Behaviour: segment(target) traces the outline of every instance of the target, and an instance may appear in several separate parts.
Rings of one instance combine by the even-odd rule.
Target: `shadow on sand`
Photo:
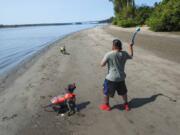
[[[133,99],[129,101],[129,105],[131,109],[133,109],[141,107],[149,103],[154,102],[157,98],[159,96],[163,96],[163,94],[159,93],[160,94],[156,94],[149,97],[143,98],[133,98]],[[113,106],[112,109],[118,109],[123,110],[123,104],[120,104]]]
[[[70,55],[70,53],[66,52],[64,52],[63,55]]]
[[[90,101],[85,101],[87,102],[83,102],[81,103],[76,105],[78,110],[80,111],[86,108],[90,103]]]
[[[61,105],[61,107],[58,105],[54,105],[50,106],[52,105],[44,107],[43,106],[44,110],[44,111],[49,112],[57,112],[57,114],[60,114],[65,113],[69,110],[68,109],[66,105]],[[78,104],[76,104],[77,110],[79,112],[87,107],[90,103],[90,101],[86,101]]]
[[[133,98],[129,103],[131,108],[138,108],[147,104],[153,102],[157,99],[158,96],[162,96],[164,94],[158,93],[160,94],[152,95],[151,97],[143,98]]]

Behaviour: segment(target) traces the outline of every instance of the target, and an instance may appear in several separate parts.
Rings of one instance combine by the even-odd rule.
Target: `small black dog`
[[[66,50],[65,46],[61,47],[60,46],[60,50],[62,54],[66,54]]]

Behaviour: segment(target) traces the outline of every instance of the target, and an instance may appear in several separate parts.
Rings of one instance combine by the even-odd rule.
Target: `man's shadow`
[[[154,102],[157,98],[159,96],[163,96],[163,94],[161,93],[157,93],[159,94],[156,94],[146,98],[134,98],[129,101],[130,110],[131,109],[133,109],[141,107],[149,103]],[[123,110],[123,104],[120,104],[113,106],[112,109],[118,109]]]

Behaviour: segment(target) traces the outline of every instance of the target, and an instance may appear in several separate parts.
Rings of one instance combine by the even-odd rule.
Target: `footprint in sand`
[[[29,85],[25,88],[28,90],[34,87],[36,87],[30,83],[31,84],[27,84]]]
[[[49,99],[50,98],[54,97],[52,95],[48,95]]]
[[[41,99],[45,99],[47,97],[43,96],[40,96]]]
[[[19,115],[16,114],[11,115],[13,116],[6,116],[2,118],[2,121],[10,120],[15,118]]]
[[[47,77],[42,77],[41,80],[45,81],[46,80],[51,80]]]

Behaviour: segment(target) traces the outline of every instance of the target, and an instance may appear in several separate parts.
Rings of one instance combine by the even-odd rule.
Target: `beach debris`
[[[61,114],[61,116],[65,113],[69,114],[67,115],[69,116],[73,115],[77,110],[76,101],[76,95],[74,93],[75,88],[76,90],[76,86],[74,82],[73,84],[69,84],[65,90],[66,93],[63,95],[59,95],[54,97],[49,101],[52,102],[48,105],[42,107],[45,108],[45,111],[52,112],[52,109],[51,111],[49,110],[46,109],[49,108],[53,109],[53,111],[58,112],[56,113]]]

